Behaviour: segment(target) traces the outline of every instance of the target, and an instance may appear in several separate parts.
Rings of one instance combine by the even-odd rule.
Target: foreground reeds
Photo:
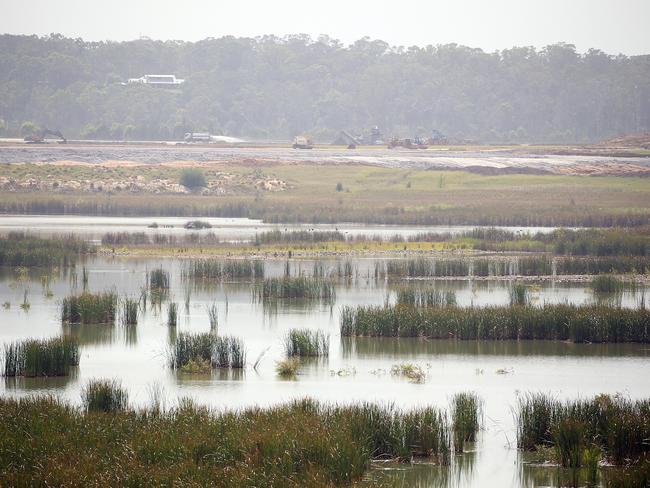
[[[155,408],[139,411],[114,409],[112,413],[84,411],[52,397],[29,397],[21,399],[0,398],[0,436],[4,454],[0,456],[0,484],[6,486],[100,485],[105,486],[217,486],[228,487],[343,486],[360,480],[374,458],[408,461],[415,456],[427,457],[443,463],[448,462],[450,453],[449,430],[445,413],[432,407],[402,411],[392,406],[366,403],[348,406],[331,406],[306,399],[275,407],[216,412],[196,405],[188,400],[181,401],[177,407],[166,411]]]
[[[558,462],[564,467],[579,468],[585,458],[585,450],[594,446],[598,448],[607,461],[615,465],[622,465],[630,463],[650,453],[650,400],[640,400],[634,401],[618,396],[600,395],[588,400],[561,401],[545,394],[540,393],[526,395],[520,398],[516,413],[517,427],[517,444],[520,449],[534,450],[541,446],[551,446],[555,449]]]
[[[650,342],[650,311],[646,309],[625,309],[602,305],[588,305],[546,304],[540,307],[530,306],[450,307],[376,306],[342,307],[340,319],[341,336],[390,337],[425,337],[431,339],[489,340],[555,340],[581,342],[634,342],[645,343]]]
[[[62,306],[61,319],[63,323],[72,324],[113,324],[115,320],[117,308],[117,295],[113,292],[94,293],[85,292],[79,295],[72,295],[63,299]]]
[[[329,352],[329,336],[327,336],[321,331],[317,331],[306,329],[292,329],[287,334],[284,340],[285,353],[288,358],[293,357],[317,357],[328,356]]]
[[[29,339],[4,345],[4,354],[3,375],[8,377],[21,376],[31,377],[44,376],[64,376],[68,374],[71,366],[79,365],[79,350],[78,343],[70,338],[53,338],[51,339]]]
[[[175,369],[181,369],[185,367],[193,360],[195,364],[208,363],[213,368],[244,368],[246,363],[246,355],[244,345],[240,338],[228,337],[222,337],[209,333],[185,333],[181,332],[172,346],[169,357],[170,366]]]
[[[82,389],[82,403],[86,411],[105,412],[113,412],[125,410],[128,406],[128,392],[122,388],[121,383],[117,380],[99,379],[101,380],[90,380]]]

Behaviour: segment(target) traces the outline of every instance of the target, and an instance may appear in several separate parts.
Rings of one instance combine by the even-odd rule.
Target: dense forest
[[[181,139],[185,132],[197,131],[262,140],[283,140],[299,133],[311,133],[319,142],[331,142],[342,129],[361,134],[377,124],[386,136],[427,136],[437,129],[452,138],[484,142],[590,142],[620,134],[650,131],[650,56],[611,56],[595,49],[581,55],[573,45],[560,43],[538,50],[525,46],[491,53],[454,44],[422,47],[393,47],[381,41],[364,38],[348,46],[326,36],[315,39],[305,36],[207,39],[197,42],[139,40],[128,42],[87,42],[54,34],[46,37],[2,35],[0,39],[0,136],[22,136],[40,126],[61,130],[67,137],[138,140],[143,139]],[[173,74],[187,81],[177,90],[125,84],[126,79],[146,74]]]

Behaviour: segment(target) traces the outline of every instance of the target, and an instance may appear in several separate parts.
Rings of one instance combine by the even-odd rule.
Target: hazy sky
[[[31,34],[45,35],[54,32],[90,40],[128,40],[146,36],[156,39],[172,39],[193,40],[228,35],[240,36],[277,35],[304,33],[312,35],[327,34],[347,44],[364,36],[384,40],[393,45],[419,45],[455,43],[481,48],[487,51],[525,45],[542,46],[561,41],[575,44],[580,52],[594,47],[612,54],[650,54],[650,0],[373,0],[230,0],[37,0],[0,0],[0,33]]]

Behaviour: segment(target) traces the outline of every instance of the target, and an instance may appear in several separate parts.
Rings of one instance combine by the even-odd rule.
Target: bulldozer
[[[314,147],[312,137],[305,135],[301,135],[295,137],[292,145],[293,149],[311,149]]]
[[[396,138],[398,137],[394,137],[390,139],[388,146],[389,150],[397,147],[401,147],[409,149],[427,149],[428,147],[426,143],[419,137],[412,139],[408,138],[402,139]]]
[[[50,135],[54,136],[58,138],[57,142],[61,144],[67,144],[67,139],[63,136],[61,132],[57,130],[53,131],[46,128],[37,133],[29,135],[24,138],[24,141],[29,144],[42,144],[46,142],[46,136]]]

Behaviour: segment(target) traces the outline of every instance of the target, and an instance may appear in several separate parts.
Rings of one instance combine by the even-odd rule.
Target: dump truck
[[[314,147],[312,137],[305,135],[301,135],[295,137],[292,145],[293,149],[311,149]]]
[[[50,135],[54,136],[58,138],[57,142],[61,144],[66,144],[67,142],[66,138],[62,134],[61,132],[57,130],[53,131],[46,128],[36,133],[29,135],[24,138],[24,141],[29,144],[42,144],[46,142],[46,136]]]
[[[211,140],[211,135],[208,133],[194,132],[190,132],[185,134],[184,139],[185,142],[198,142],[209,143]]]

